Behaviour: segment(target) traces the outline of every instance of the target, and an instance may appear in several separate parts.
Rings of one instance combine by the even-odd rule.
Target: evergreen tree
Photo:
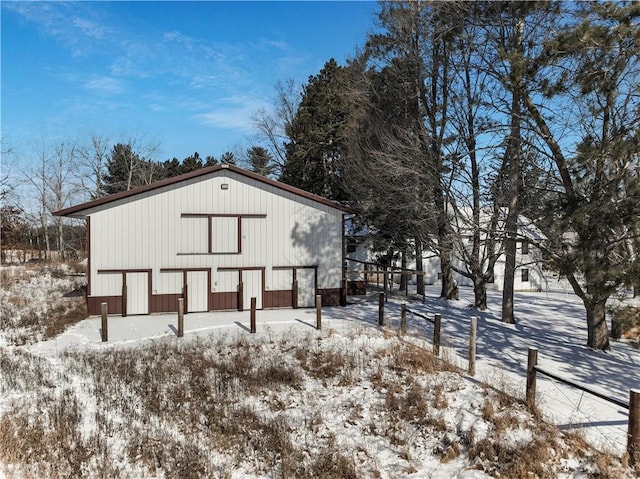
[[[139,186],[138,182],[138,178],[140,171],[143,167],[143,161],[138,153],[134,152],[131,144],[125,144],[119,143],[114,145],[108,158],[106,166],[107,171],[103,179],[103,189],[105,194],[112,194],[122,191],[126,191],[134,187]]]
[[[164,179],[173,177],[181,174],[181,162],[175,157],[170,160],[167,160],[160,164],[160,168],[162,172],[161,177]]]
[[[225,152],[220,158],[220,163],[223,164],[227,164],[236,165],[237,161],[235,155],[231,152]]]
[[[266,177],[273,175],[276,169],[272,155],[264,148],[259,146],[253,146],[247,151],[247,155],[250,171],[254,172]]]
[[[106,166],[106,173],[103,178],[103,190],[105,194],[111,194],[132,189],[141,186],[150,184],[165,177],[162,165],[155,161],[143,157],[141,151],[136,149],[135,142],[129,142],[125,144],[119,143],[114,146],[108,156]],[[151,146],[143,149],[150,152],[154,149]]]
[[[284,182],[322,196],[336,200],[345,200],[346,196],[341,183],[341,162],[345,152],[344,128],[348,113],[348,104],[344,94],[343,68],[339,66],[335,60],[331,58],[318,75],[310,77],[303,91],[302,98],[291,124],[287,125],[287,135],[290,141],[286,146],[286,159],[279,179]]]
[[[201,169],[204,165],[197,151],[194,154],[184,159],[181,164],[179,170],[180,174],[188,173],[194,171]]]
[[[566,106],[550,115],[541,103],[544,99],[530,95],[525,98],[526,108],[553,161],[557,176],[550,202],[546,202],[544,225],[548,237],[547,252],[560,272],[566,275],[575,292],[582,300],[586,309],[588,330],[587,347],[609,349],[608,329],[605,312],[607,299],[621,286],[637,281],[638,259],[631,246],[640,232],[640,178],[638,174],[640,143],[640,100],[637,80],[640,76],[640,3],[586,3],[574,11],[574,25],[561,30],[547,44],[545,60],[552,67],[558,66],[556,75],[545,75],[542,85],[546,96]],[[574,138],[579,138],[573,154],[565,145],[568,125]],[[573,76],[567,72],[581,72]]]

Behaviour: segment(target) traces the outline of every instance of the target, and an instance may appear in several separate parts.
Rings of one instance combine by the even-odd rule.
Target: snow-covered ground
[[[471,316],[478,316],[476,379],[524,398],[528,348],[538,348],[538,366],[569,380],[585,385],[610,397],[628,402],[630,389],[640,389],[640,351],[625,342],[613,342],[609,352],[594,351],[586,347],[586,322],[582,303],[575,295],[563,293],[516,293],[516,326],[500,322],[500,294],[489,294],[489,309],[481,313],[468,307],[472,302],[472,290],[462,287],[460,301],[447,301],[437,298],[438,288],[428,288],[426,302],[409,301],[409,309],[432,317],[437,313],[442,315],[442,355],[462,369],[467,369],[468,343]],[[538,374],[537,395],[539,404],[546,417],[563,428],[580,429],[592,444],[598,448],[621,455],[626,451],[627,431],[627,410]],[[102,348],[118,344],[136,344],[142,340],[176,335],[177,329],[177,314],[159,314],[149,316],[109,317],[109,344],[101,344],[100,317],[92,317],[72,327],[53,341],[37,343],[30,349],[35,352],[57,351],[64,348]],[[378,315],[377,294],[364,297],[350,297],[346,308],[332,307],[323,309],[323,327],[340,331],[362,325],[377,327]],[[239,312],[191,313],[185,316],[185,335],[249,330],[249,311]],[[257,314],[257,335],[280,334],[295,328],[303,330],[315,327],[315,309],[288,310],[261,310]],[[433,338],[433,324],[409,313],[407,331],[409,336]],[[399,330],[400,304],[407,299],[396,292],[386,304],[387,327]]]
[[[524,398],[526,365],[528,348],[538,347],[539,366],[562,377],[588,386],[608,396],[628,402],[630,389],[640,389],[640,351],[623,342],[614,342],[608,353],[586,349],[586,325],[584,309],[578,297],[564,292],[550,293],[517,293],[515,301],[517,325],[505,325],[499,321],[501,296],[497,293],[489,293],[489,309],[482,313],[469,308],[473,294],[471,289],[462,287],[460,301],[445,301],[437,298],[438,288],[429,287],[425,303],[416,300],[408,301],[408,309],[432,317],[437,313],[442,315],[442,357],[466,371],[470,319],[473,314],[478,318],[476,375],[456,385],[449,402],[452,406],[451,418],[443,416],[444,420],[463,422],[474,415],[472,404],[480,402],[475,383],[483,382],[517,397]],[[185,340],[176,340],[177,314],[109,318],[109,343],[101,343],[100,317],[91,317],[71,327],[54,339],[23,346],[24,350],[50,361],[53,367],[59,366],[61,355],[145,347],[164,337],[176,342],[202,338],[203,344],[225,337],[247,337],[263,346],[285,337],[295,344],[319,337],[315,328],[315,309],[289,309],[257,311],[257,334],[249,334],[249,312],[192,313],[185,315]],[[539,375],[537,389],[538,404],[544,417],[564,430],[576,430],[595,448],[621,456],[625,453],[627,438],[627,410]],[[378,313],[377,293],[364,297],[349,297],[349,306],[324,308],[322,322],[324,340],[338,341],[357,333],[366,344],[347,342],[345,347],[380,347],[379,341],[386,336],[377,325]],[[426,444],[423,451],[406,464],[376,468],[385,477],[454,477],[479,478],[491,476],[463,465],[459,460],[444,462],[439,455],[426,450],[433,445]],[[340,430],[342,445],[366,444],[364,455],[379,466],[387,461],[398,461],[397,456],[385,450],[389,445],[371,438],[345,438],[355,431],[346,423]],[[361,404],[372,393],[362,384],[351,389],[349,397],[330,396],[330,388],[320,394],[327,404],[322,415],[328,425],[333,419],[330,405]],[[429,348],[433,332],[433,323],[409,313],[407,335],[403,341]],[[399,330],[400,304],[407,299],[397,293],[390,296],[385,308],[386,330]],[[521,430],[513,440],[517,442],[532,439]],[[84,384],[71,382],[81,399]],[[564,476],[558,473],[558,477],[583,477],[578,474]],[[0,417],[5,404],[0,398]],[[296,402],[301,398],[292,396],[291,401]],[[232,477],[255,477],[249,474]]]

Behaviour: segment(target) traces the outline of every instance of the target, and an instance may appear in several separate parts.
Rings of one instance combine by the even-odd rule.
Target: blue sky
[[[83,143],[95,134],[109,138],[112,143],[132,139],[161,145],[154,159],[183,158],[195,152],[218,157],[225,152],[248,146],[254,132],[251,117],[258,109],[272,107],[276,81],[292,78],[301,83],[317,73],[331,57],[341,64],[362,44],[375,23],[376,2],[347,2],[13,2],[2,0],[1,89],[2,149],[12,148],[19,163],[27,162],[41,142]]]

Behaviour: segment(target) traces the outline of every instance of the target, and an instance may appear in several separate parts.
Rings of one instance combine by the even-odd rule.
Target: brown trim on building
[[[262,219],[267,218],[267,214],[255,214],[233,213],[181,213],[181,218],[232,218],[236,217],[243,218],[255,218]]]
[[[88,310],[89,315],[97,315],[101,314],[101,303],[106,302],[108,310],[108,314],[122,314],[122,296],[94,296],[87,298]]]
[[[209,296],[210,300],[209,301],[211,306],[210,310],[214,311],[231,310],[238,310],[238,305],[237,301],[238,297],[237,292],[211,292]]]
[[[194,253],[183,253],[179,252],[175,254],[178,256],[211,256],[232,255],[237,255],[242,254],[239,252],[229,252],[217,253],[213,252],[199,253],[198,252]]]
[[[91,295],[91,217],[87,215],[86,220],[87,242],[87,288],[86,293],[87,297]]]
[[[226,170],[234,173],[277,188],[327,206],[349,213],[354,213],[352,209],[335,202],[292,186],[282,183],[232,165],[224,164],[203,168],[198,170],[143,186],[130,190],[121,192],[106,196],[87,202],[54,212],[55,216],[68,216],[80,213],[78,216],[85,210],[109,203],[120,199],[132,197],[142,193],[182,182],[191,179],[215,173]]]
[[[267,214],[230,214],[208,213],[182,213],[180,218],[207,218],[208,222],[208,228],[207,232],[208,242],[208,253],[177,253],[177,255],[206,255],[204,254],[215,255],[241,254],[242,250],[242,218],[256,218],[263,219],[267,218]],[[213,218],[237,218],[237,246],[236,251],[214,252],[213,231]]]
[[[263,267],[219,267],[218,266],[217,271],[225,272],[236,271],[243,271],[248,270],[246,271],[253,270],[251,271],[258,270],[263,270],[266,268],[262,266]]]
[[[156,313],[173,312],[177,312],[178,308],[178,299],[182,298],[182,293],[173,294],[156,294],[152,295],[152,301],[151,312]]]
[[[267,309],[276,308],[290,308],[292,303],[292,290],[269,290],[265,292],[263,308]]]
[[[275,270],[286,270],[307,269],[317,269],[319,265],[292,265],[288,266],[273,266],[272,269]]]
[[[151,274],[152,270],[147,268],[148,269],[100,269],[96,272],[99,274],[106,274],[127,273],[147,273]]]

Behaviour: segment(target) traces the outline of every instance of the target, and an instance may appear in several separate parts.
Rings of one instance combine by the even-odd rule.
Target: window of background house
[[[528,282],[529,280],[529,272],[528,268],[523,268],[521,271],[521,278],[522,282]]]

